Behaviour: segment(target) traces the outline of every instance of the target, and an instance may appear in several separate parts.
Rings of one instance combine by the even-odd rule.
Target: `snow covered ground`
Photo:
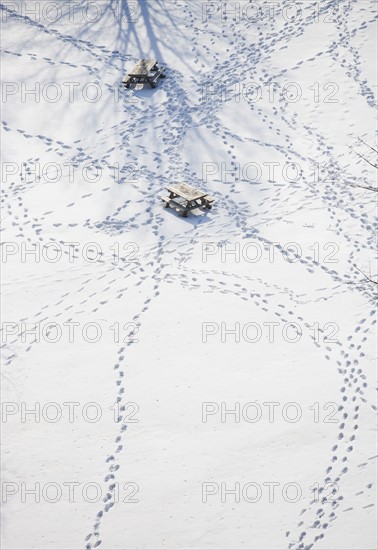
[[[372,0],[246,2],[185,0],[3,1],[2,7],[2,202],[3,212],[2,441],[2,549],[7,550],[149,549],[368,550],[376,549],[376,371],[374,287],[363,275],[375,276],[375,193],[360,187],[374,185],[377,171],[368,163],[375,141],[376,69],[374,65],[376,5]],[[216,199],[212,210],[183,218],[160,204],[166,185],[182,181],[208,191]],[[168,74],[156,87],[123,88],[120,82],[139,58],[156,57]]]

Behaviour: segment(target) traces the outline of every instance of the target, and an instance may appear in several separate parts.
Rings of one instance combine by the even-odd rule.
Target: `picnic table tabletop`
[[[180,183],[166,188],[168,191],[177,195],[185,199],[186,200],[191,201],[203,198],[207,195],[207,192],[203,191],[185,183]]]
[[[157,59],[141,59],[128,74],[130,75],[128,76],[139,76],[148,75],[148,74],[154,67],[157,63]]]

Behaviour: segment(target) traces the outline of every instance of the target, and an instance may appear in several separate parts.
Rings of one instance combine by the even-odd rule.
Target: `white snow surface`
[[[61,16],[54,16],[54,3],[2,1],[2,143],[3,271],[2,464],[2,549],[7,550],[151,549],[368,550],[376,549],[376,371],[374,286],[363,274],[375,277],[375,193],[359,186],[375,186],[376,170],[360,156],[370,159],[376,136],[375,2],[368,0],[300,2],[294,18],[293,2],[280,0],[273,15],[265,2],[227,2],[227,9],[242,10],[224,17],[224,3],[177,0],[73,2],[60,2]],[[216,199],[213,208],[183,217],[160,203],[165,186],[182,181],[208,191]],[[125,90],[120,82],[139,59],[152,57],[167,69],[155,90],[141,85]],[[42,326],[40,339],[24,332]],[[240,418],[224,412],[240,405]],[[77,324],[70,342],[67,323]],[[65,403],[76,403],[72,419]],[[240,328],[240,338],[224,331]],[[274,416],[270,419],[268,404],[274,402]],[[95,343],[93,327],[102,329]],[[24,252],[39,249],[40,258]],[[86,339],[82,331],[92,323]]]

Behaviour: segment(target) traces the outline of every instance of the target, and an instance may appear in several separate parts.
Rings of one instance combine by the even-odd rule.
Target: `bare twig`
[[[378,285],[378,280],[375,280],[370,277],[360,269],[356,266],[355,266],[358,271],[370,282],[374,284]]]
[[[375,192],[378,192],[378,187],[369,186],[365,186],[358,184],[352,184],[351,187],[360,188]]]
[[[368,144],[363,140],[361,140],[363,139],[359,137],[358,139],[365,145],[376,153],[378,154],[378,150],[377,150],[372,146]]]
[[[353,149],[352,149],[354,153],[370,165],[375,168],[378,169],[378,165],[371,162],[365,157]]]

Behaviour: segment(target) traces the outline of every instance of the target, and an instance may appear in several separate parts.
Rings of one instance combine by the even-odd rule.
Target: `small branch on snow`
[[[376,285],[378,285],[378,280],[375,280],[370,277],[364,272],[356,266],[355,266],[358,271],[370,282]]]

